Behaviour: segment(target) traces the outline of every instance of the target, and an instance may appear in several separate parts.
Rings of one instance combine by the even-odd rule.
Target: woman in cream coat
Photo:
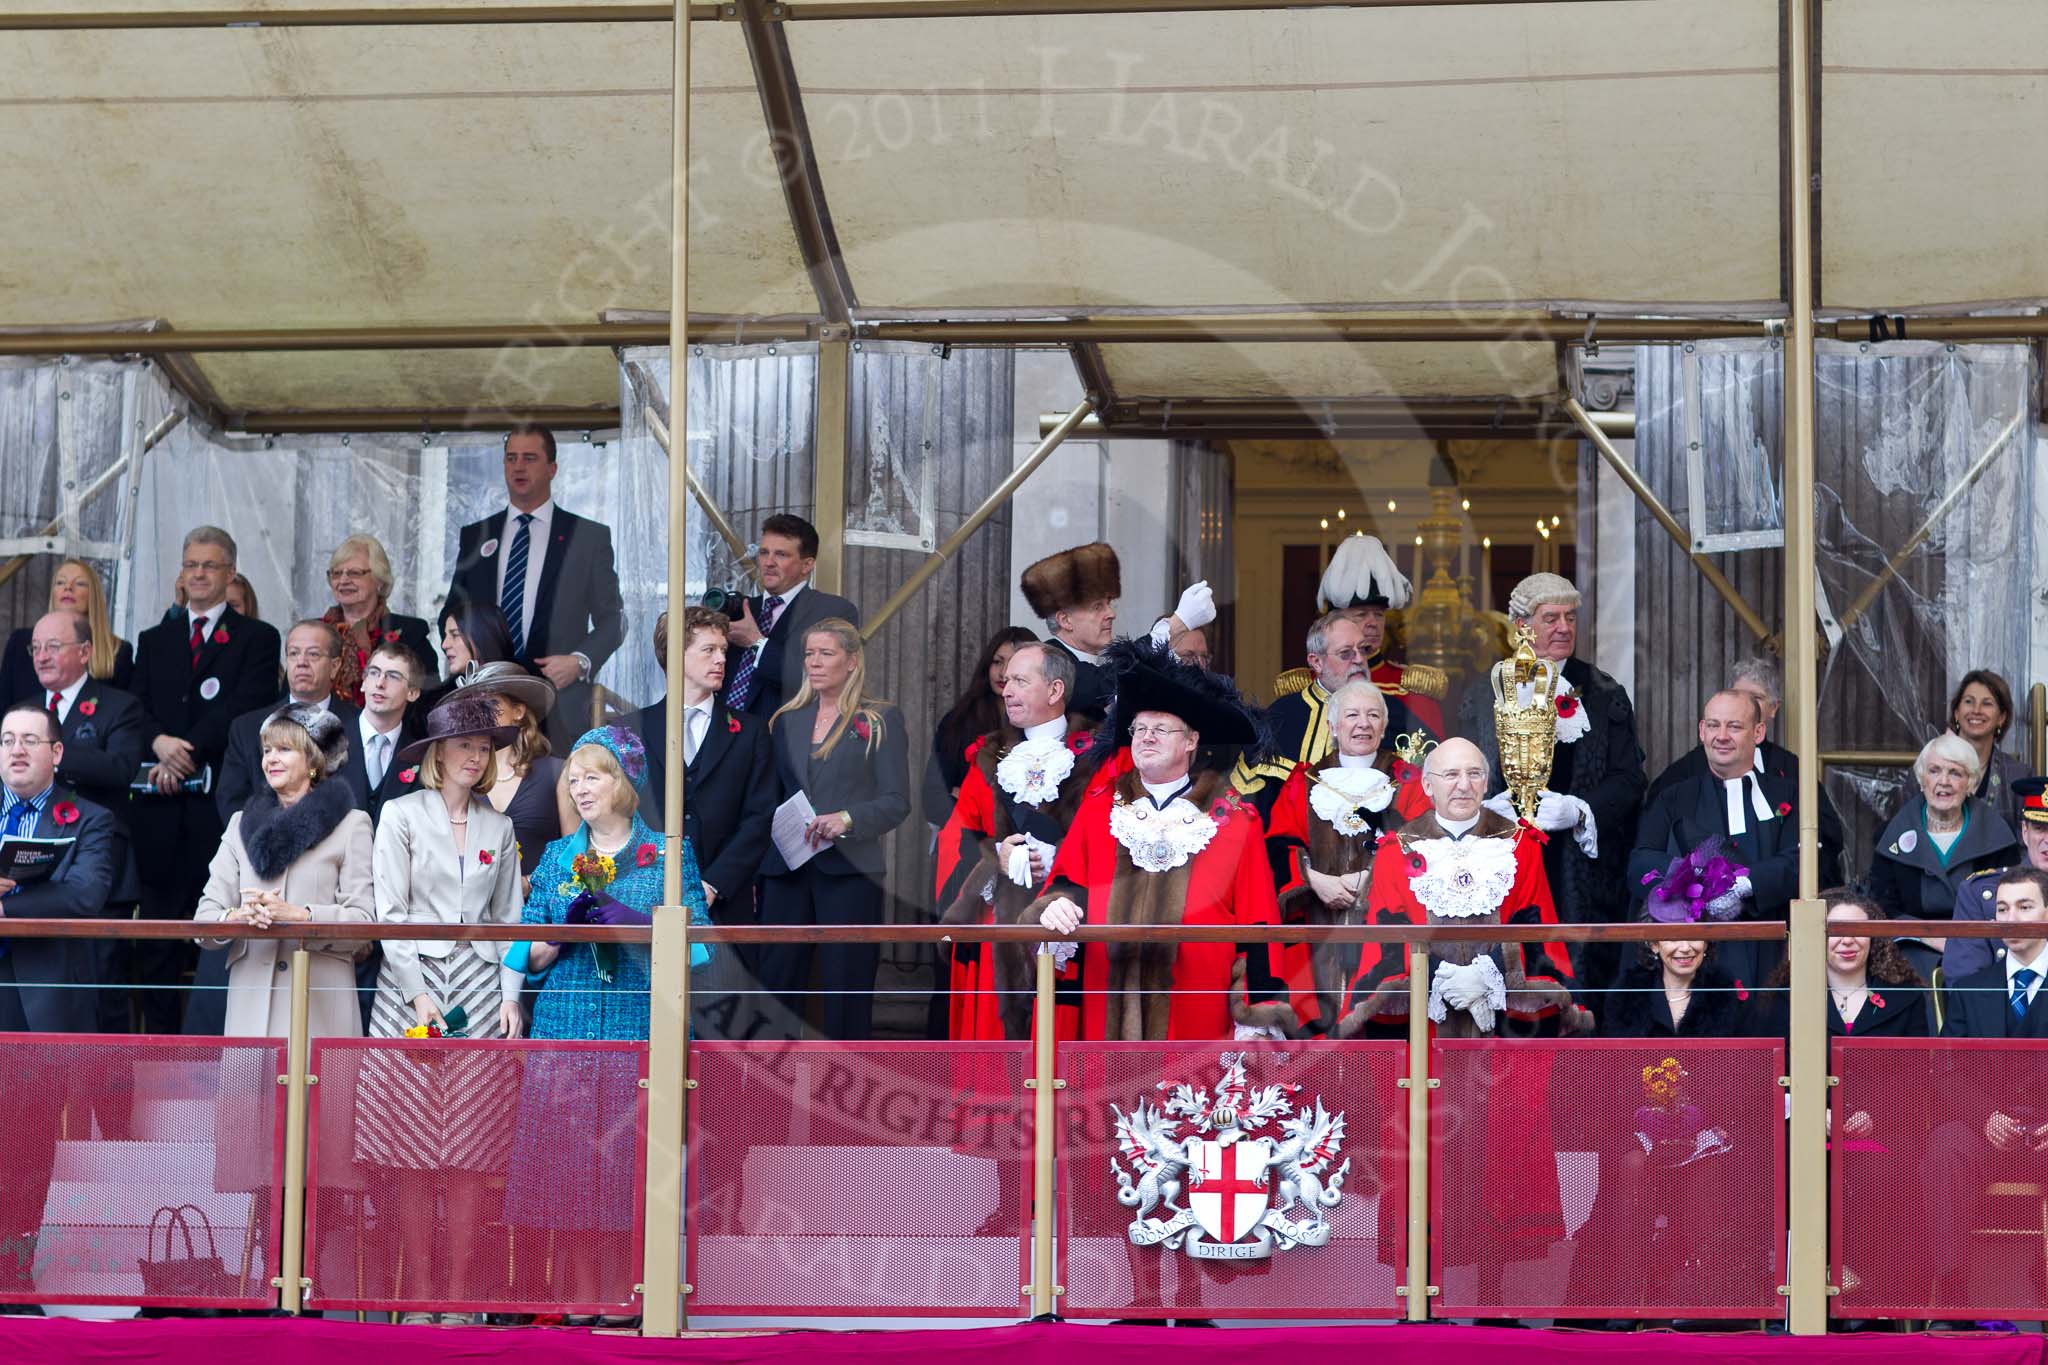
[[[372,1048],[356,1078],[355,1160],[384,1169],[391,1184],[399,1253],[390,1298],[424,1304],[476,1297],[472,1267],[491,1263],[482,1239],[485,1180],[505,1170],[519,1075],[517,1058],[458,1042]],[[497,771],[494,751],[517,733],[500,723],[493,697],[461,690],[429,713],[426,738],[398,754],[398,763],[419,763],[421,788],[384,806],[374,842],[377,921],[392,924],[513,924],[520,918],[522,900],[514,824],[486,798]],[[411,1029],[450,1029],[455,1014],[467,1039],[517,1038],[521,976],[499,971],[504,943],[483,941],[388,940],[369,1025],[372,1038],[402,1038]],[[446,1194],[446,1229],[435,1227],[437,1194]]]
[[[353,808],[350,787],[338,777],[348,753],[347,727],[337,718],[313,707],[284,706],[261,727],[261,764],[266,783],[228,823],[195,914],[195,923],[245,923],[277,932],[277,937],[202,941],[205,946],[229,950],[225,1036],[283,1038],[290,1032],[291,953],[301,945],[310,951],[311,1036],[362,1036],[361,1016],[355,996],[354,960],[363,943],[309,941],[297,925],[321,922],[368,922],[372,917],[372,828],[368,815]]]

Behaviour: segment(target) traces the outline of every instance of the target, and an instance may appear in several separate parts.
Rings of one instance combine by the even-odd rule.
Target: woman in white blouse
[[[390,1297],[418,1302],[473,1297],[479,1289],[470,1272],[489,1253],[482,1240],[486,1177],[503,1172],[509,1149],[518,1064],[504,1053],[452,1045],[371,1050],[357,1080],[356,1160],[388,1172],[400,1245]],[[522,904],[514,826],[486,797],[497,770],[493,751],[512,737],[489,696],[458,692],[429,714],[427,738],[400,752],[398,763],[420,763],[420,789],[385,805],[377,830],[374,860],[377,921],[391,924],[518,923]],[[402,1038],[414,1028],[481,1039],[517,1038],[521,1030],[518,976],[500,973],[503,942],[387,940],[369,1030],[373,1038]],[[437,1195],[446,1199],[447,1225],[436,1230]]]

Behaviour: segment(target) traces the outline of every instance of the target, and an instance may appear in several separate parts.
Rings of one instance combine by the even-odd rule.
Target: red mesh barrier
[[[1398,1041],[1297,1045],[1076,1043],[1061,1046],[1059,1169],[1061,1313],[1067,1317],[1157,1318],[1394,1317],[1402,1310],[1395,1292],[1405,1265],[1406,1095],[1396,1085],[1406,1069],[1406,1045]],[[1235,1125],[1216,1121],[1224,1090],[1234,1090]],[[1242,1076],[1229,1074],[1225,1057],[1242,1057]],[[1133,1122],[1120,1132],[1117,1111]]]
[[[105,1303],[204,1308],[259,1308],[274,1304],[281,1210],[276,1196],[282,1167],[285,1046],[275,1041],[0,1034],[0,1095],[6,1096],[5,1177],[0,1182],[0,1302]]]
[[[1784,1217],[1783,1048],[1771,1039],[1439,1041],[1435,1046],[1432,1073],[1442,1079],[1432,1104],[1432,1282],[1442,1290],[1431,1311],[1438,1316],[1759,1318],[1779,1315]]]
[[[315,1039],[307,1207],[309,1308],[381,1311],[479,1311],[620,1314],[637,1313],[644,1206],[646,1044],[620,1042]]]
[[[1019,1315],[1023,1312],[1032,1140],[1028,1043],[766,1043],[705,1041],[690,1048],[694,1089],[689,1108],[687,1259],[692,1314]]]
[[[1862,1318],[2048,1320],[2048,1092],[2041,1084],[2048,1042],[1869,1038],[1835,1040],[1831,1066],[1841,1082],[1832,1095],[1830,1201],[1835,1315]],[[2011,1122],[1992,1128],[1995,1114]]]

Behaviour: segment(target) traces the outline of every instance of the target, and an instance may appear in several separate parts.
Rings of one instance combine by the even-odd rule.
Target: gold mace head
[[[1558,681],[1555,666],[1539,658],[1534,650],[1532,630],[1525,623],[1517,628],[1517,647],[1511,657],[1496,664],[1491,674],[1497,739],[1502,776],[1515,808],[1525,819],[1533,820],[1553,765],[1556,724],[1555,698]]]

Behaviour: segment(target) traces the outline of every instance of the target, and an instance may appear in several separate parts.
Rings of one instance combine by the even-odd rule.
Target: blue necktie
[[[2013,974],[2012,983],[2011,1007],[2016,1017],[2025,1019],[2028,1008],[2028,994],[2033,984],[2039,977],[2039,973],[2031,969],[2020,969]]]
[[[27,800],[17,800],[5,817],[4,828],[0,828],[0,838],[11,837],[23,833],[23,827],[32,823],[35,812],[33,807]],[[4,960],[10,955],[9,951],[10,945],[4,941],[0,941],[0,960]]]
[[[525,644],[524,601],[527,570],[530,554],[532,513],[521,513],[518,518],[518,529],[507,552],[506,567],[501,595],[501,608],[512,642],[515,654],[524,652]]]

